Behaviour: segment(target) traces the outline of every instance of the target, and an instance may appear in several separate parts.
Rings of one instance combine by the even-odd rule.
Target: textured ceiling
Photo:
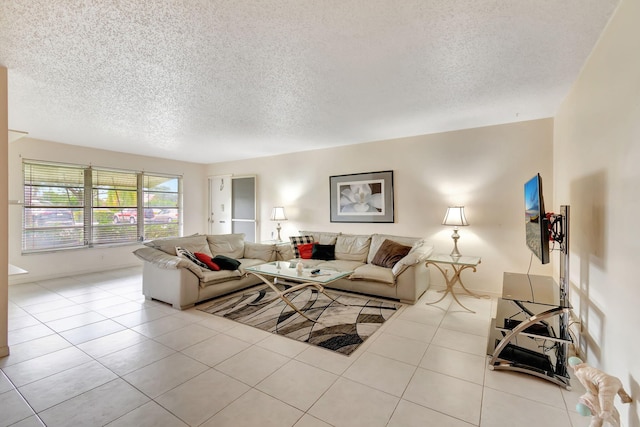
[[[619,0],[287,0],[1,0],[0,5],[0,63],[9,69],[9,128],[29,132],[30,137],[72,144],[202,163],[212,163],[553,116],[580,71]]]

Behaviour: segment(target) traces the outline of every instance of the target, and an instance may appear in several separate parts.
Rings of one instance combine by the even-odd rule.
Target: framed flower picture
[[[393,223],[394,219],[393,171],[381,171],[344,175],[330,176],[330,222]]]

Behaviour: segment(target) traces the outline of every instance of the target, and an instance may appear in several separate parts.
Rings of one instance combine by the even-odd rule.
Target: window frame
[[[183,175],[75,164],[71,164],[30,159],[22,159],[22,170],[24,202],[22,214],[21,254],[29,254],[91,248],[100,248],[135,244],[145,240],[145,235],[156,237],[181,237],[183,228],[182,187]],[[69,210],[73,210],[72,223],[35,223],[34,212],[46,211],[55,217],[62,216]],[[74,205],[70,202],[65,205],[55,203],[56,194],[70,187],[75,189]],[[112,223],[117,211],[135,210],[135,218],[123,224]],[[171,209],[171,221],[154,223],[155,212],[163,209]],[[110,186],[100,182],[100,174],[123,178],[120,183]],[[124,206],[120,201],[121,192],[129,193]],[[65,171],[71,171],[72,180],[65,180]],[[145,183],[155,183],[154,189],[144,188]],[[79,184],[78,173],[83,174],[82,185]],[[34,195],[40,195],[41,201],[34,199]],[[117,203],[108,199],[115,195]],[[170,183],[169,187],[162,187],[162,183]],[[156,193],[162,195],[155,201]],[[133,180],[136,186],[130,185]]]

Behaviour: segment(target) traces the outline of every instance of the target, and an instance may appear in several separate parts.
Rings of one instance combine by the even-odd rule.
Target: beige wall
[[[23,200],[22,185],[22,158],[81,164],[92,164],[97,166],[183,175],[184,234],[189,234],[206,231],[206,223],[204,219],[207,194],[206,190],[205,165],[189,163],[80,147],[26,138],[23,138],[9,144],[9,200]],[[85,272],[92,272],[140,264],[138,260],[131,252],[138,246],[131,245],[83,249],[50,253],[21,255],[21,244],[22,206],[12,204],[9,209],[9,261],[30,272],[26,275],[11,277],[11,283],[18,283],[46,278],[59,277]]]
[[[447,205],[464,205],[470,225],[460,229],[459,249],[462,253],[482,256],[482,263],[476,273],[465,273],[466,285],[472,289],[501,293],[503,271],[526,272],[531,255],[525,245],[523,217],[524,204],[523,183],[539,171],[543,175],[546,197],[552,198],[553,120],[540,120],[392,140],[243,161],[213,164],[208,167],[208,175],[237,174],[257,174],[259,237],[269,240],[276,225],[269,220],[271,208],[278,205],[285,207],[289,220],[282,223],[282,237],[286,238],[304,229],[340,231],[347,233],[384,233],[425,237],[434,243],[438,251],[449,253],[453,246],[451,238],[452,229],[441,225]],[[394,170],[395,220],[393,224],[361,224],[330,223],[329,218],[329,176],[382,170]],[[551,274],[551,269],[534,259],[532,273]],[[434,284],[444,286],[441,276],[433,274]]]
[[[579,78],[560,109],[555,122],[555,203],[570,203],[572,210],[572,237],[571,264],[572,300],[583,324],[585,338],[581,344],[588,362],[618,376],[635,398],[634,405],[616,405],[623,413],[623,424],[629,426],[640,426],[637,400],[640,396],[640,342],[637,329],[640,324],[640,284],[637,267],[640,259],[640,228],[637,224],[640,207],[640,52],[640,0],[623,0],[591,55]]]
[[[0,66],[0,171],[4,171],[0,178],[0,357],[7,355],[9,351],[7,338],[8,300],[8,248],[7,244],[8,228],[8,174],[7,170],[8,142],[8,100],[7,69]]]

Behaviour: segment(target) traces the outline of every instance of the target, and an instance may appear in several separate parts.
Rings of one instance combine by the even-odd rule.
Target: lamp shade
[[[469,224],[465,216],[464,210],[464,206],[457,206],[453,207],[448,207],[444,218],[442,224],[450,226],[468,226]]]
[[[287,220],[287,218],[285,214],[284,207],[273,207],[270,219],[273,221],[283,221]]]

